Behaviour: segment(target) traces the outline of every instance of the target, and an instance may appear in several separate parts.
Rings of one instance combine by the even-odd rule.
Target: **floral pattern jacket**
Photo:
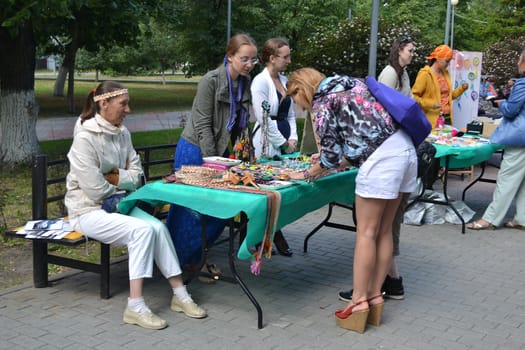
[[[315,120],[315,128],[320,140],[321,154],[320,161],[323,168],[338,168],[344,156],[352,166],[360,167],[366,160],[384,141],[398,130],[399,126],[385,109],[373,96],[363,82],[348,76],[335,76],[324,79],[319,86],[317,92],[314,97],[312,109]]]

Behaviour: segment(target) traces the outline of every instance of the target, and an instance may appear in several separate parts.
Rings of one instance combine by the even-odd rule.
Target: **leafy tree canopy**
[[[297,46],[301,38],[306,37],[313,33],[316,27],[330,23],[336,23],[347,16],[348,1],[332,0],[319,1],[315,0],[282,0],[278,1],[258,0],[237,0],[232,2],[231,34],[246,33],[252,36],[260,47],[266,39],[277,36],[286,37],[290,42],[292,49],[299,50]],[[182,7],[184,15],[177,18],[174,28],[181,37],[181,45],[189,63],[187,74],[201,74],[216,67],[222,61],[227,43],[227,1],[189,0],[179,0],[178,4]]]
[[[311,66],[326,74],[338,73],[347,74],[358,77],[365,77],[368,73],[369,46],[370,40],[370,16],[369,17],[355,18],[351,21],[345,20],[339,22],[335,28],[322,28],[300,45],[304,48],[294,57],[295,66]],[[384,18],[379,19],[379,32],[377,54],[377,67],[383,67],[388,64],[389,51],[393,41],[399,37],[408,36],[415,40],[417,51],[411,66],[408,67],[414,78],[418,70],[410,67],[419,67],[424,64],[426,56],[433,46],[424,40],[420,32],[412,28],[409,22],[393,22]]]
[[[487,75],[491,75],[495,77],[498,85],[502,85],[507,82],[508,79],[517,77],[517,64],[519,56],[525,47],[525,35],[513,38],[507,38],[490,46],[485,50],[483,58],[483,73]]]

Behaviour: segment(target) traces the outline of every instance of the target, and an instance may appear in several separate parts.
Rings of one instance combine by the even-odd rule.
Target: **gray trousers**
[[[483,215],[483,219],[497,226],[501,225],[514,198],[516,202],[516,214],[513,219],[520,225],[525,225],[525,147],[506,147],[497,177],[496,187],[493,195],[493,199]]]
[[[393,256],[399,256],[400,254],[399,244],[401,224],[402,224],[405,211],[405,207],[407,206],[410,195],[410,193],[400,193],[401,198],[399,206],[397,210],[394,218],[392,227],[393,241]]]

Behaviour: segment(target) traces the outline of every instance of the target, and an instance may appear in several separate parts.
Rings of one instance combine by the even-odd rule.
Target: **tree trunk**
[[[68,70],[66,69],[68,68],[63,65],[60,66],[59,72],[55,81],[53,93],[53,96],[63,97],[64,95],[64,91],[65,81],[67,76]]]
[[[68,76],[67,104],[67,112],[72,114],[76,114],[75,108],[74,89],[74,76],[75,68],[76,54],[78,50],[78,42],[79,32],[78,21],[74,21],[74,28],[72,34],[71,42],[67,46],[64,62],[67,62]]]
[[[36,122],[39,108],[34,95],[35,50],[36,46],[33,30],[32,22],[28,20],[21,26],[16,34],[11,34],[9,29],[0,27],[0,77],[0,124],[1,128],[0,159],[1,166],[13,167],[21,163],[30,163],[32,154],[37,153],[39,149],[36,131]]]
[[[21,163],[29,163],[31,160],[31,155],[38,152],[39,147],[36,134],[36,122],[39,108],[35,98],[34,90],[22,91],[3,93],[0,100],[0,109],[2,132],[0,151],[0,161],[11,168]]]
[[[71,114],[75,114],[76,113],[75,109],[74,90],[74,64],[73,62],[72,65],[68,70],[68,81],[67,102],[67,112]],[[74,63],[74,58],[73,57],[73,61]]]

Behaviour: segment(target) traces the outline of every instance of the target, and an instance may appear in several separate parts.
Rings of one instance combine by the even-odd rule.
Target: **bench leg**
[[[110,298],[110,244],[100,243],[100,269],[101,267],[100,276],[100,294],[101,298],[106,299]]]
[[[44,288],[48,286],[48,258],[47,260],[48,253],[48,249],[46,240],[40,240],[36,239],[32,241],[33,253],[33,280],[35,288]]]

